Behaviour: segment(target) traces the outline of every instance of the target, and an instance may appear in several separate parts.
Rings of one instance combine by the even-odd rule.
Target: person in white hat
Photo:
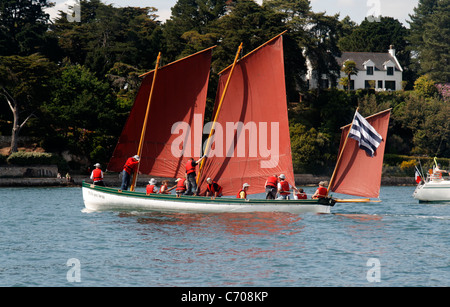
[[[96,185],[101,186],[105,186],[105,185],[103,181],[103,172],[102,172],[100,163],[97,163],[93,166],[97,167],[91,172],[90,179],[94,180],[93,181],[93,184]]]
[[[279,178],[280,180],[277,185],[279,197],[278,196],[277,200],[284,200],[289,199],[290,192],[291,188],[297,192],[298,193],[299,193],[297,188],[294,186],[292,186],[285,180],[286,178],[284,174],[280,174]]]
[[[242,189],[238,192],[237,197],[238,198],[243,199],[247,199],[247,193],[250,186],[248,183],[244,183]]]
[[[222,195],[223,187],[221,186],[215,181],[208,177],[206,180],[207,184],[206,191],[206,197],[211,196],[211,199],[215,199],[217,197],[221,197]]]
[[[157,182],[154,178],[151,178],[148,185],[146,187],[146,195],[147,195],[159,192],[156,186]]]
[[[124,166],[122,174],[122,181],[121,190],[127,190],[130,184],[131,179],[133,174],[137,169],[140,159],[139,155],[135,155],[135,156],[128,158]]]

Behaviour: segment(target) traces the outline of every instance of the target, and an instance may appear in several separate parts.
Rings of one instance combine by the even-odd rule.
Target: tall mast
[[[226,92],[232,76],[235,66],[237,62],[243,46],[243,45],[242,41],[238,48],[231,70],[226,83],[220,100],[218,105],[210,132],[208,137],[206,146],[206,150],[204,154],[206,156],[209,152],[211,137],[214,132],[217,119],[225,97]],[[196,179],[197,183],[198,183],[205,160],[206,159],[203,159],[199,167],[199,171]]]
[[[160,60],[161,56],[161,52],[159,52],[157,58],[152,83],[150,92],[147,105],[146,112],[142,129],[139,145],[137,154],[140,158],[141,157],[143,145],[145,137],[145,135],[148,119],[149,112],[155,84],[156,79]],[[139,171],[140,161],[139,162],[137,168],[133,175],[132,183],[130,187],[130,191],[134,191],[137,179],[137,176]]]

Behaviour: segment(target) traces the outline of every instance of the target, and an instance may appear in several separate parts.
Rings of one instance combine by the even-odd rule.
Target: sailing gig
[[[274,211],[296,213],[310,212],[317,213],[329,213],[336,200],[329,196],[317,199],[293,199],[281,200],[236,198],[236,194],[242,187],[251,186],[245,195],[265,192],[266,179],[275,174],[283,174],[287,183],[294,183],[294,179],[286,98],[282,33],[239,59],[242,43],[239,48],[234,63],[220,73],[213,120],[203,126],[212,52],[212,47],[159,68],[159,56],[154,70],[145,74],[134,104],[107,168],[108,171],[120,172],[128,158],[137,154],[141,158],[129,191],[83,183],[82,189],[85,206],[90,210],[145,210],[187,212],[263,212]],[[381,178],[381,171],[389,114],[388,110],[367,119],[380,136],[380,141],[373,156],[366,155],[360,144],[366,134],[363,130],[359,141],[345,131],[337,165],[330,184],[331,191],[366,197],[378,197]],[[188,158],[200,161],[196,182],[201,196],[207,190],[207,180],[220,183],[221,195],[234,197],[210,197],[163,194],[150,194],[134,191],[137,172],[165,178],[185,178],[185,165]],[[367,162],[373,174],[369,177],[370,181],[366,185],[353,168]],[[202,134],[209,134],[204,151],[202,156]],[[352,183],[356,179],[359,190],[348,190],[347,186]],[[355,120],[351,126],[353,131],[355,127]]]

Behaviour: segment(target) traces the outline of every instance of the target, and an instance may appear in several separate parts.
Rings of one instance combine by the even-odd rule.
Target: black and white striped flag
[[[356,111],[353,123],[352,124],[350,132],[348,137],[355,139],[359,143],[359,147],[365,150],[367,154],[373,157],[376,150],[380,144],[383,139],[381,135],[370,125],[364,117],[363,117]]]

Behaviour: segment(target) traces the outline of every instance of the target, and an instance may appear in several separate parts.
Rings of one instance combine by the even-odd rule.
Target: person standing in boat
[[[137,169],[139,162],[140,158],[137,154],[135,156],[128,158],[124,166],[122,174],[122,181],[121,190],[128,190],[129,185],[130,187],[130,182],[133,174]]]
[[[193,158],[189,158],[186,164],[187,186],[187,190],[184,195],[192,195],[196,196],[197,194],[196,171],[195,173],[195,169],[196,167],[205,157],[206,156],[202,156],[199,160],[195,161],[194,160]]]
[[[321,181],[320,183],[319,181],[319,186],[315,193],[312,195],[312,199],[324,198],[327,197],[328,193],[328,191],[326,187],[328,184],[328,182],[326,181]]]
[[[296,187],[295,186],[291,186],[285,179],[285,175],[283,174],[282,173],[279,177],[280,181],[277,186],[279,197],[278,196],[277,200],[286,200],[290,194],[290,192],[291,188],[297,192],[298,194],[298,191]]]
[[[93,181],[93,184],[96,185],[101,186],[105,186],[103,179],[103,172],[102,172],[100,163],[97,163],[93,166],[97,167],[91,172],[90,179],[94,180]]]
[[[223,188],[216,182],[211,179],[212,178],[207,178],[206,183],[207,181],[207,187],[206,196],[211,196],[211,199],[215,199],[217,197],[221,197]]]
[[[237,197],[238,198],[243,199],[247,199],[247,193],[250,186],[248,183],[244,183],[242,189],[238,192]]]
[[[266,200],[267,199],[274,199],[276,198],[277,190],[278,178],[276,174],[275,174],[272,176],[268,177],[268,178],[265,183]]]

